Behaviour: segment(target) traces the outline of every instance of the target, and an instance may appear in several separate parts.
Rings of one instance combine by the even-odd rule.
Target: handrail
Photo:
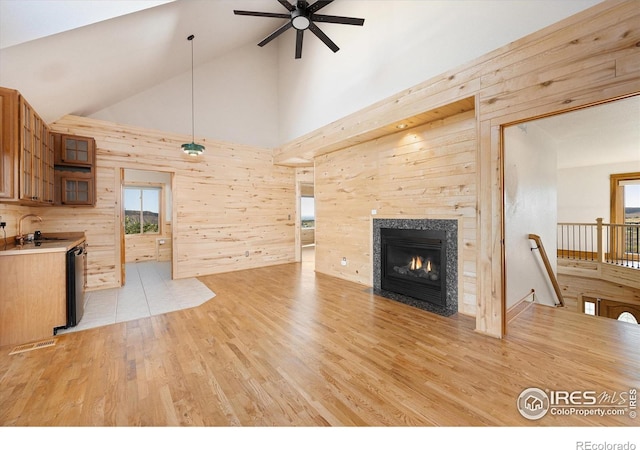
[[[557,297],[559,306],[564,307],[564,301],[559,284],[551,266],[549,259],[545,250],[541,239],[539,235],[535,234],[529,234],[528,238],[536,243],[537,247],[531,249],[532,251],[536,249],[540,250],[540,254]]]

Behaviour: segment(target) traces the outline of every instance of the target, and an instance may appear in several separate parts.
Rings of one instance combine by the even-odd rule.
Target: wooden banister
[[[559,284],[549,261],[547,254],[545,250],[541,239],[539,235],[533,234],[529,234],[527,237],[535,242],[539,251],[551,282],[557,296],[559,302],[559,306],[564,307],[564,301]]]

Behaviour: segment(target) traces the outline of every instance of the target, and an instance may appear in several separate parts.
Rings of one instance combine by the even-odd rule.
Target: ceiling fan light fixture
[[[292,18],[291,19],[292,26],[297,30],[305,30],[309,28],[310,24],[310,19],[306,16],[303,13],[299,8],[291,13]]]
[[[193,43],[194,35],[191,35],[186,38],[191,42],[191,110],[192,132],[192,142],[183,144],[181,146],[184,152],[190,156],[197,156],[203,153],[206,148],[202,145],[194,143],[194,76],[194,72]]]

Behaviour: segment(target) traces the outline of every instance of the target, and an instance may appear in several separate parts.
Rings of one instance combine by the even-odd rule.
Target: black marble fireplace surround
[[[458,311],[458,221],[454,219],[373,219],[373,290],[375,294],[415,307],[444,316],[450,316]],[[422,255],[428,255],[431,259],[430,239],[442,239],[443,261],[437,261],[438,267],[434,269],[438,276],[437,280],[426,282],[437,286],[441,276],[445,293],[441,299],[435,298],[431,293],[420,299],[421,295],[411,295],[396,292],[392,282],[391,291],[388,286],[382,287],[382,252],[382,229],[403,230],[428,230],[427,237],[423,239],[425,249]],[[390,235],[403,235],[403,231],[397,232],[392,231]],[[408,233],[418,235],[422,233]],[[411,288],[407,292],[411,293]],[[396,270],[405,270],[402,268]]]

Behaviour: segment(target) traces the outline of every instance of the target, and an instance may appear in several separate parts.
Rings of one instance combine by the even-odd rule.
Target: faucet
[[[18,230],[18,234],[15,238],[16,242],[20,245],[23,245],[25,238],[25,237],[22,232],[22,223],[25,218],[30,217],[35,217],[39,222],[43,222],[41,217],[34,214],[26,214],[19,219]]]

